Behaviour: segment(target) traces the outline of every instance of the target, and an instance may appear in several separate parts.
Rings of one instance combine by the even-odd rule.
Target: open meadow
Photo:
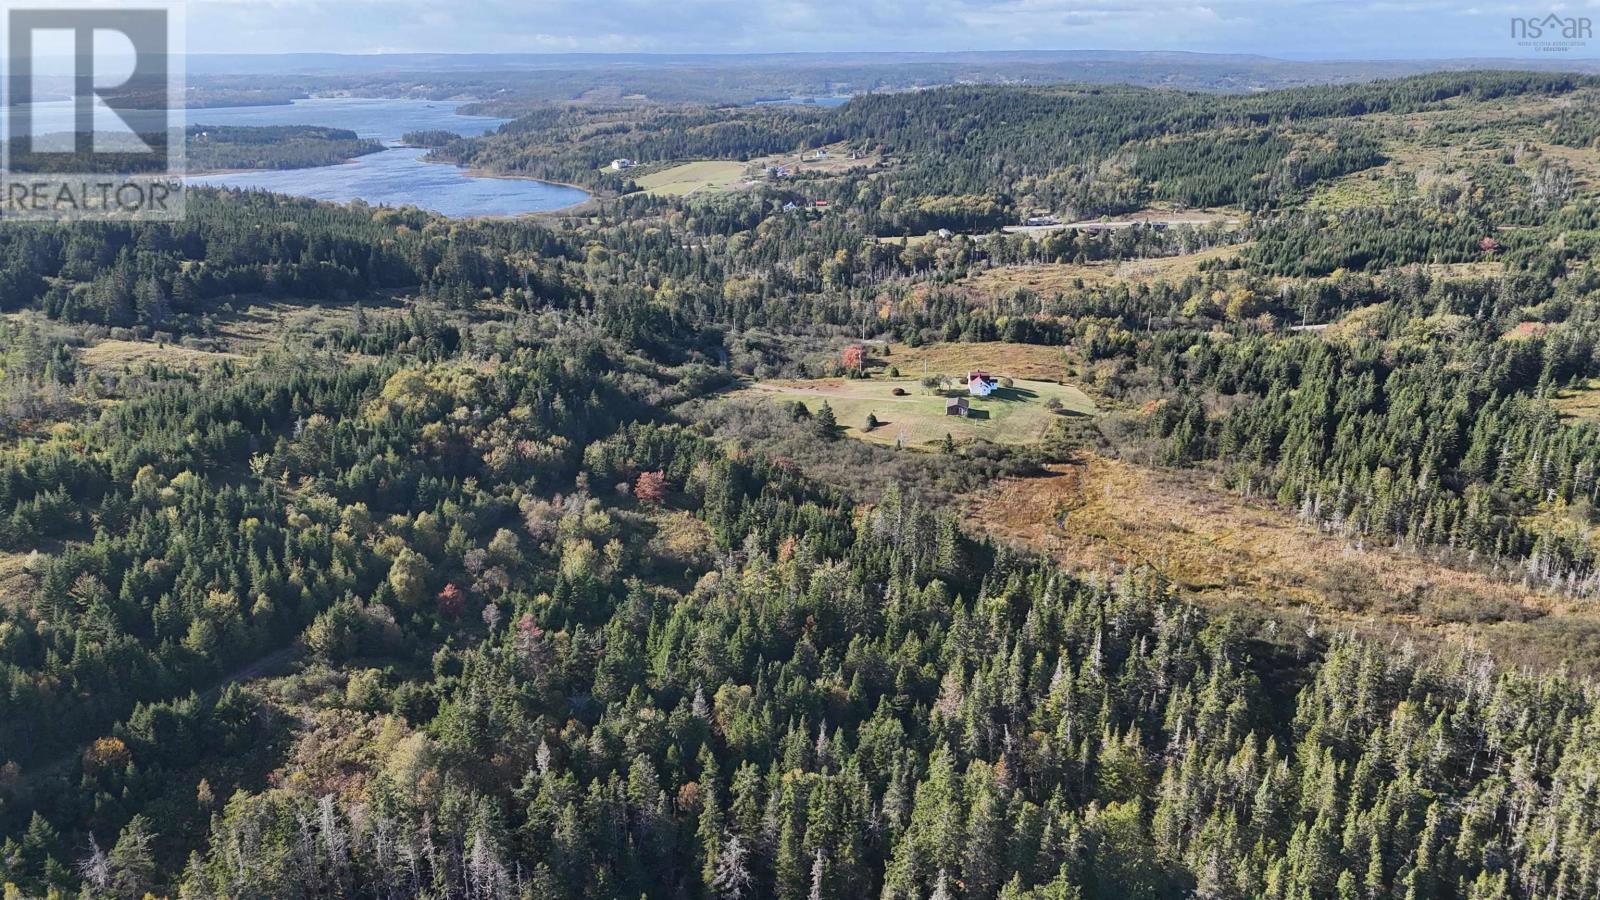
[[[1032,443],[1043,438],[1053,423],[1064,417],[1093,415],[1095,408],[1093,401],[1076,387],[1047,381],[1015,380],[1011,387],[998,387],[988,398],[968,397],[971,413],[965,417],[946,413],[948,399],[967,396],[965,390],[944,392],[925,389],[917,378],[836,379],[760,382],[741,392],[770,398],[775,402],[802,402],[814,415],[826,402],[847,435],[887,445],[923,446],[943,441],[947,434],[956,442],[979,440],[1008,444]],[[875,416],[878,426],[867,431],[867,416]],[[897,388],[907,393],[899,397],[893,393]]]
[[[718,160],[700,160],[671,166],[649,174],[639,176],[634,179],[640,188],[653,195],[685,195],[702,191],[724,190],[745,179],[747,164],[738,161]]]
[[[1075,464],[1050,465],[1041,476],[1000,479],[964,499],[967,520],[998,539],[1049,554],[1070,571],[1105,576],[1150,566],[1185,598],[1213,608],[1310,616],[1345,627],[1390,634],[1397,625],[1430,640],[1451,636],[1475,642],[1519,663],[1595,671],[1592,652],[1600,632],[1589,608],[1480,570],[1457,568],[1429,557],[1318,531],[1274,503],[1217,489],[1196,473],[1147,467],[1084,453]]]

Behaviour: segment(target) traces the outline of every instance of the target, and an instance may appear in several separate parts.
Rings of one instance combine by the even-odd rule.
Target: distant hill
[[[614,54],[441,54],[435,53],[359,54],[199,54],[189,57],[188,70],[192,82],[217,89],[259,88],[261,75],[282,79],[281,89],[355,92],[383,96],[465,97],[544,101],[628,101],[742,103],[774,96],[806,96],[907,89],[956,83],[1116,83],[1220,92],[1247,92],[1305,85],[1347,83],[1441,71],[1481,69],[1600,72],[1600,60],[1495,58],[1301,61],[1253,55],[1147,51],[1074,50],[1070,51],[983,51],[947,53]]]

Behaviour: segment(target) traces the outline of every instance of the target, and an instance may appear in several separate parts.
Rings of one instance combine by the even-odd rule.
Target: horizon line
[[[1243,57],[1275,62],[1303,64],[1326,63],[1447,62],[1497,61],[1520,62],[1573,62],[1600,63],[1600,56],[1502,55],[1336,56],[1277,56],[1248,50],[1223,50],[1129,49],[1085,47],[1017,49],[981,48],[950,50],[713,50],[672,51],[562,50],[520,51],[488,50],[303,50],[281,51],[190,51],[182,54],[187,57],[275,57],[320,56],[371,58],[384,56],[487,57],[686,57],[865,56],[947,56],[958,55],[1127,54],[1208,57]]]

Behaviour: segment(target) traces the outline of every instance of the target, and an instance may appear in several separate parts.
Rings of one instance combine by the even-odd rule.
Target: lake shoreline
[[[468,177],[507,180],[528,181],[557,186],[583,192],[586,196],[586,200],[574,205],[578,205],[589,200],[600,198],[600,193],[595,189],[577,184],[544,179],[533,176],[511,173],[501,173],[479,167],[468,168],[442,160],[428,160],[423,161],[432,164],[454,165]]]
[[[210,170],[185,173],[185,181],[192,186],[264,191],[334,203],[348,203],[358,199],[374,206],[398,207],[411,206],[451,218],[514,217],[560,212],[581,207],[597,198],[595,192],[580,185],[466,167],[450,161],[425,159],[430,149],[406,144],[400,139],[409,131],[444,130],[471,137],[491,131],[508,121],[500,117],[464,116],[457,111],[464,104],[367,98],[313,99],[292,104],[215,110],[212,117],[224,120],[216,124],[255,125],[315,125],[348,129],[369,140],[381,141],[386,149],[326,165],[285,168]]]

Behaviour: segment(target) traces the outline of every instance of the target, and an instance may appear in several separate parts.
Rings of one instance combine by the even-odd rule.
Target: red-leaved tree
[[[437,594],[436,601],[439,614],[450,619],[458,619],[463,612],[465,607],[465,597],[459,588],[453,583],[449,583]]]
[[[844,349],[842,355],[842,365],[846,370],[859,371],[863,369],[865,362],[865,348],[860,345],[851,345]]]
[[[655,505],[659,505],[665,500],[667,491],[664,471],[640,472],[634,487],[634,496],[641,502]]]

